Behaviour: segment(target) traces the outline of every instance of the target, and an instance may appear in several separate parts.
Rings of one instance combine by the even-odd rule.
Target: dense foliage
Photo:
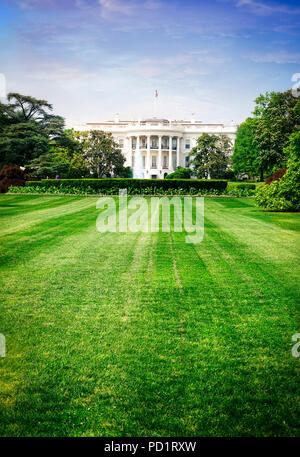
[[[29,181],[26,183],[26,187],[42,189],[53,192],[53,190],[64,193],[76,193],[99,194],[118,194],[120,189],[127,189],[128,194],[156,194],[161,192],[174,190],[179,194],[195,193],[202,190],[214,190],[221,191],[226,190],[227,182],[223,180],[162,180],[140,179],[123,179],[114,178],[110,179],[51,179],[33,182]]]
[[[281,168],[277,170],[273,173],[273,174],[266,178],[265,182],[268,184],[269,184],[274,181],[276,181],[283,177],[287,170],[286,168]]]
[[[276,181],[271,182],[270,184],[266,184],[258,189],[256,195],[256,200],[259,205],[269,210],[279,211],[298,210],[300,209],[300,131],[291,135],[289,146],[284,150],[288,158],[287,165],[287,170],[283,177]]]
[[[184,168],[179,166],[176,170],[168,175],[167,175],[165,179],[189,179],[191,178],[192,170],[189,168]]]
[[[245,173],[252,177],[259,175],[261,170],[259,169],[258,156],[259,152],[255,144],[255,128],[259,120],[251,118],[248,118],[246,121],[240,124],[237,130],[233,153],[231,160],[234,170],[238,174],[243,174]]]
[[[231,141],[227,135],[212,135],[204,132],[197,140],[196,146],[191,150],[190,155],[191,159],[190,163],[192,166],[194,174],[197,178],[212,179],[223,179],[230,162],[229,157],[232,147]]]
[[[300,100],[294,97],[291,90],[283,92],[273,92],[262,95],[256,99],[256,105],[254,114],[258,121],[255,126],[255,143],[259,153],[257,159],[260,168],[266,172],[270,172],[285,165],[287,160],[287,156],[285,150],[289,143],[289,138],[291,134],[297,130],[297,127],[300,123],[300,114],[297,105],[299,106]]]
[[[264,95],[260,95],[255,101],[256,104],[253,113],[254,117],[248,119],[239,126],[237,133],[232,160],[235,171],[239,173],[246,173],[251,176],[259,176],[261,181],[263,181],[264,175],[272,173],[278,169],[286,166],[287,159],[286,148],[289,142],[289,138],[292,133],[296,132],[300,122],[300,99],[295,98],[290,90],[283,92],[268,92]]]
[[[123,173],[125,159],[122,153],[114,139],[112,134],[97,130],[91,130],[89,131],[77,133],[82,155],[87,162],[92,175],[98,178],[104,178],[117,177],[121,173]]]
[[[59,116],[52,114],[53,106],[45,100],[41,100],[16,93],[10,93],[7,97],[8,103],[0,103],[0,167],[5,164],[24,167],[33,176],[40,178],[53,178],[57,176],[64,178],[111,177],[132,177],[130,167],[124,168],[125,159],[110,133],[94,130],[90,132],[73,132],[73,130],[65,130],[64,119]]]
[[[29,161],[38,157],[48,152],[51,142],[59,145],[65,135],[64,130],[64,121],[62,117],[50,113],[53,109],[51,104],[44,100],[40,100],[33,97],[23,95],[16,93],[9,93],[7,97],[8,103],[0,103],[0,165],[5,164],[23,166],[27,165]]]

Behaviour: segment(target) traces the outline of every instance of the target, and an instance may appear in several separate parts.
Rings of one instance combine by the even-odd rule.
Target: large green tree
[[[190,155],[191,159],[190,163],[197,178],[203,178],[222,179],[225,175],[230,161],[229,157],[232,147],[231,141],[227,135],[211,135],[207,133],[203,133],[197,140],[196,146],[191,150]]]
[[[247,120],[239,125],[237,130],[233,153],[231,160],[235,173],[246,173],[252,177],[262,173],[262,171],[260,168],[260,164],[258,159],[259,155],[259,151],[255,143],[255,130],[259,119],[247,118]]]
[[[23,95],[16,93],[9,93],[7,97],[7,103],[0,103],[0,164],[10,164],[23,166],[32,160],[48,152],[51,144],[51,143],[60,142],[65,138],[64,127],[64,120],[62,117],[52,114],[53,106],[46,101]]]
[[[300,123],[300,113],[296,108],[297,102],[299,106],[299,100],[293,96],[291,90],[283,92],[272,92],[261,95],[255,100],[256,104],[253,114],[258,121],[255,126],[254,142],[259,153],[256,162],[260,169],[268,173],[272,172],[274,169],[282,167],[286,165],[287,158],[285,150],[289,143],[289,138],[292,133],[295,132],[297,127]]]
[[[47,137],[41,133],[39,126],[34,122],[31,121],[27,122],[18,122],[14,124],[8,124],[0,133],[0,165],[6,164],[11,165],[25,166],[26,163],[33,158],[45,153],[48,151],[49,141]]]
[[[92,173],[99,178],[112,177],[117,177],[124,167],[125,158],[120,150],[111,133],[109,133],[99,130],[93,130],[86,132],[79,132],[75,133],[75,137],[79,137],[83,156],[88,161],[89,167]]]

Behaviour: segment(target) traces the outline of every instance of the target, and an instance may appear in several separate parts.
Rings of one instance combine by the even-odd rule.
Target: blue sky
[[[6,76],[7,91],[15,91],[45,99],[53,103],[56,113],[64,116],[68,124],[109,119],[118,111],[121,118],[136,118],[154,115],[154,93],[157,88],[159,94],[157,115],[168,118],[189,119],[192,112],[203,121],[243,121],[252,111],[254,98],[268,90],[286,90],[292,87],[291,76],[300,72],[300,1],[268,0],[83,0],[0,0],[0,72]]]

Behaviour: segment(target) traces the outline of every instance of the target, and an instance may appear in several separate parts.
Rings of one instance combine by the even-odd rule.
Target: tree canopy
[[[300,123],[300,119],[299,106],[300,100],[294,97],[291,90],[283,92],[272,92],[265,95],[261,95],[255,100],[256,105],[253,113],[257,122],[255,123],[254,138],[255,147],[258,151],[256,162],[261,170],[270,173],[276,168],[280,168],[286,165],[287,158],[285,149],[289,143],[289,139],[291,134],[296,131],[297,127]]]
[[[44,100],[40,100],[30,96],[27,96],[16,93],[9,93],[7,97],[8,103],[0,103],[0,164],[6,164],[24,166],[30,161],[46,153],[49,149],[51,142],[59,141],[65,136],[64,129],[64,119],[60,116],[51,114],[53,108],[51,104]]]
[[[77,137],[79,137],[83,156],[88,162],[92,174],[99,178],[112,177],[117,177],[124,168],[125,159],[120,150],[111,133],[107,133],[100,130],[92,130],[87,132],[81,132],[77,133]]]
[[[178,166],[177,170],[176,170],[168,175],[167,175],[165,179],[190,179],[191,177],[192,170],[190,168],[186,168]]]
[[[189,155],[191,158],[190,164],[192,165],[194,173],[198,178],[203,178],[222,179],[225,175],[230,161],[229,156],[232,146],[231,141],[227,135],[211,135],[207,133],[203,133],[197,140],[196,146],[192,149]]]
[[[255,129],[259,119],[248,118],[246,121],[240,124],[237,130],[233,153],[231,160],[235,173],[246,173],[250,176],[257,176],[260,172],[260,164],[258,160],[259,155],[259,151],[255,143]]]

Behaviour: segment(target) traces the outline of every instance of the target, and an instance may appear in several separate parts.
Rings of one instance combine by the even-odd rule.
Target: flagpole
[[[154,96],[154,117],[157,118],[157,113],[158,97],[158,92],[156,88]]]

